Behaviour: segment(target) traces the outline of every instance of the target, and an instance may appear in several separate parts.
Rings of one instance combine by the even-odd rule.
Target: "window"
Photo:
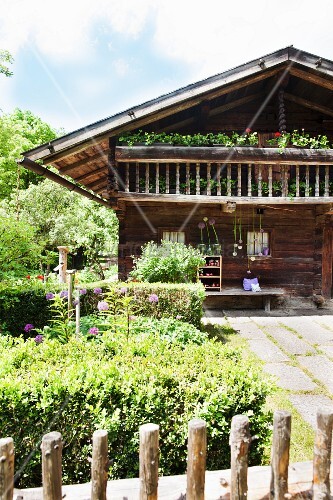
[[[162,233],[162,237],[161,239],[168,241],[182,243],[186,244],[185,243],[185,232],[181,231],[167,231],[163,230]]]
[[[247,231],[247,255],[267,256],[271,254],[270,249],[270,236],[269,232],[265,231]]]

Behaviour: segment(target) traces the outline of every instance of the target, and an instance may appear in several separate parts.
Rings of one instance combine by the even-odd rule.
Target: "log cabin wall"
[[[186,243],[196,246],[200,241],[200,230],[197,225],[205,217],[216,219],[215,227],[219,238],[223,245],[223,265],[222,280],[223,286],[240,286],[248,268],[248,260],[246,248],[246,231],[258,231],[260,222],[256,207],[249,205],[236,205],[236,213],[226,213],[222,211],[223,205],[217,204],[194,206],[190,204],[170,203],[141,203],[139,211],[135,204],[127,203],[125,217],[120,221],[119,278],[126,278],[132,267],[132,255],[139,255],[141,246],[151,240],[158,242],[160,235],[160,229],[178,230],[184,226],[186,237]],[[289,296],[302,297],[310,297],[314,294],[320,294],[322,286],[322,244],[325,227],[325,219],[322,208],[311,205],[287,205],[264,206],[261,221],[262,230],[270,232],[270,256],[256,256],[254,261],[249,263],[252,273],[258,276],[262,286],[283,287]],[[235,214],[237,227],[241,221],[243,246],[241,250],[237,249],[237,256],[233,256]],[[331,287],[331,283],[326,283],[326,290]],[[213,243],[213,234],[211,230],[211,239]]]

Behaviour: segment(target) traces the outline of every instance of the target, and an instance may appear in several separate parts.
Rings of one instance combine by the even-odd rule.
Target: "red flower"
[[[40,275],[39,274],[36,278],[40,280],[44,280],[44,276]]]
[[[251,129],[250,128],[246,128],[245,131],[247,134],[251,133]]]
[[[280,137],[281,135],[281,133],[279,132],[275,132],[274,136],[276,137]]]
[[[27,274],[26,279],[30,279],[30,275],[28,275]]]

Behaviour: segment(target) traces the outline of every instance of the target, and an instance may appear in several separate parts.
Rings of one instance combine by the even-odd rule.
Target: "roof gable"
[[[146,126],[167,117],[193,107],[205,101],[210,101],[226,94],[234,92],[242,88],[251,86],[275,76],[277,86],[287,73],[298,78],[319,86],[329,91],[333,91],[333,62],[297,49],[293,47],[287,47],[201,81],[194,83],[170,93],[159,97],[92,124],[26,152],[25,156],[32,160],[44,159],[49,163],[54,162],[92,146],[97,147],[108,137],[116,136],[125,131],[131,130]],[[247,102],[257,96],[254,92],[233,101],[233,105]]]

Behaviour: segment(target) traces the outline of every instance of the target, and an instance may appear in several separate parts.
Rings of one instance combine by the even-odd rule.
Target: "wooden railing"
[[[225,493],[228,491],[232,500],[246,499],[248,494],[248,451],[251,440],[248,416],[239,415],[232,418],[230,438],[231,461],[230,484],[224,479],[220,481]],[[273,428],[273,440],[271,454],[271,467],[270,498],[278,499],[291,498],[288,487],[288,474],[291,420],[290,412],[278,411],[274,413]],[[332,436],[333,411],[319,410],[317,416],[317,429],[314,446],[312,493],[315,500],[330,498],[330,464]],[[205,496],[206,458],[206,422],[200,419],[195,419],[189,422],[188,435],[188,452],[186,500],[203,500]],[[153,500],[158,498],[159,437],[159,426],[154,424],[145,424],[140,427],[140,444],[139,461],[140,479],[139,496],[140,500]],[[42,460],[43,500],[59,500],[63,499],[61,466],[62,452],[62,438],[59,432],[51,432],[42,438]],[[91,500],[106,500],[108,459],[107,431],[94,431],[91,472]],[[14,462],[14,447],[12,438],[0,439],[0,500],[13,500]],[[122,499],[128,496],[122,488]]]
[[[226,148],[187,148],[192,151],[186,154],[186,148],[137,148],[119,148],[117,158],[118,190],[125,193],[162,194],[170,195],[223,196],[230,198],[258,198],[265,197],[305,198],[327,198],[333,196],[333,150],[321,151],[307,150],[303,151],[256,148],[233,148],[228,152]],[[180,160],[183,156],[185,161]]]

